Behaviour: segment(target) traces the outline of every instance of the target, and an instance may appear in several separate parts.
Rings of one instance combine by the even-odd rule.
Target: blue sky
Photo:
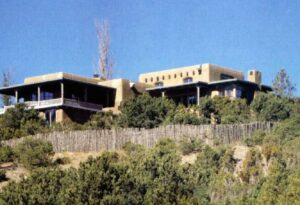
[[[263,72],[263,80],[266,85],[271,83],[279,69],[285,68],[290,76],[292,81],[297,84],[297,94],[300,94],[300,25],[300,1],[267,0],[263,1],[250,0],[222,1],[206,0],[166,0],[162,1],[138,0],[43,0],[0,0],[0,69],[12,68],[15,75],[15,83],[21,83],[24,77],[29,76],[61,71],[88,76],[93,75],[93,66],[97,61],[97,40],[94,24],[95,19],[106,19],[110,22],[111,32],[111,49],[115,63],[115,77],[120,77],[137,80],[139,73],[169,68],[206,63],[211,63],[246,71],[255,67]]]

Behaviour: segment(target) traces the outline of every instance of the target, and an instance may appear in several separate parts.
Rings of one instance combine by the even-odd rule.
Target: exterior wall
[[[62,122],[67,119],[68,119],[68,117],[64,111],[63,109],[57,109],[56,112],[56,117],[55,122],[58,122],[56,123],[61,122]]]
[[[201,81],[202,82],[211,82],[221,80],[221,74],[229,75],[237,79],[243,80],[244,76],[242,72],[237,71],[222,67],[210,64],[203,64],[201,65],[197,65],[179,68],[148,73],[141,74],[139,77],[139,82],[145,83],[150,85],[155,86],[156,83],[161,82],[163,83],[163,86],[168,86],[179,85],[184,83],[184,79],[191,77],[193,82]]]
[[[111,87],[116,88],[115,102],[115,106],[112,108],[108,108],[104,110],[110,110],[116,113],[117,112],[119,112],[119,109],[122,103],[123,102],[129,98],[133,96],[135,96],[135,94],[131,87],[134,84],[130,81],[125,79],[114,79],[112,80],[104,81],[97,83],[100,85],[108,86]],[[144,92],[147,85],[146,85],[142,83],[135,83],[135,88],[136,88],[138,92]]]
[[[215,90],[211,91],[211,96],[212,98],[216,96],[219,96],[219,91]]]
[[[205,64],[209,66],[209,81],[207,82],[210,82],[222,80],[221,78],[221,74],[223,74],[231,76],[239,80],[244,80],[244,76],[242,72],[234,70],[227,68],[222,67],[215,65],[209,64]]]

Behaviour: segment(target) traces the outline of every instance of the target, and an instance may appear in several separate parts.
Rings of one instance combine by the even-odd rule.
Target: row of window
[[[158,75],[156,78],[156,82],[159,82],[160,80],[164,81],[165,80],[165,76],[163,76],[165,75],[161,76],[161,79]],[[200,69],[198,69],[198,75],[201,75],[202,74],[202,70]],[[152,76],[149,80],[151,82],[155,81],[154,80],[154,79]],[[192,74],[193,76],[196,75],[196,71],[192,71]],[[172,77],[170,74],[167,76],[169,80],[172,78]],[[186,72],[186,76],[184,77],[188,77],[189,76],[189,72]],[[148,83],[148,79],[149,78],[145,78],[145,83]],[[172,76],[175,78],[177,78],[177,74],[175,74]],[[183,77],[183,73],[180,73],[180,77]]]
[[[193,81],[192,77],[186,77],[188,78],[184,78],[183,81],[184,85],[186,83],[192,83]],[[156,82],[155,85],[155,87],[163,87],[164,86],[163,82],[159,81],[161,82]]]

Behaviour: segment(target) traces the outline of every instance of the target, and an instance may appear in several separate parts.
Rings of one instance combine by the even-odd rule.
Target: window
[[[184,76],[182,75],[184,74],[180,73],[180,77]]]
[[[230,75],[225,74],[221,74],[220,76],[221,80],[229,79],[233,79],[234,77]]]
[[[225,96],[230,97],[232,97],[232,90],[225,90]]]
[[[47,100],[55,98],[54,97],[54,93],[46,91],[42,92],[41,93],[41,100]]]
[[[190,105],[197,104],[197,100],[196,96],[188,96],[187,99],[187,105]]]
[[[250,75],[253,75],[253,71],[250,71]]]
[[[168,79],[171,79],[171,75],[168,75]]]
[[[166,77],[162,76],[162,80],[165,80],[165,78]]]
[[[150,81],[153,82],[153,78],[151,76]]]
[[[159,77],[157,77],[156,80],[159,81]]]
[[[163,87],[163,82],[156,82],[155,85],[155,87]]]
[[[195,75],[195,71],[193,71],[192,74]]]
[[[178,75],[174,74],[174,78],[178,77],[176,76]]]
[[[193,79],[190,77],[186,77],[188,78],[184,78],[183,83],[189,83],[193,82]]]
[[[145,82],[146,84],[148,80],[146,79],[148,78],[145,78]]]
[[[241,98],[242,96],[242,90],[241,89],[237,89],[236,92],[236,96],[237,98]]]
[[[31,101],[37,101],[37,96],[34,92],[31,96]]]
[[[202,73],[202,69],[198,69],[198,74],[201,75]]]

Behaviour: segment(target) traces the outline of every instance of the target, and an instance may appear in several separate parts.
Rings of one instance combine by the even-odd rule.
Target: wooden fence
[[[276,124],[270,122],[254,122],[256,123],[243,124],[221,125],[199,125],[195,126],[191,125],[171,125],[158,127],[153,129],[119,128],[108,130],[92,130],[74,131],[54,132],[30,136],[35,139],[44,139],[52,143],[55,151],[57,152],[68,151],[73,152],[90,151],[109,150],[120,149],[126,142],[130,142],[143,145],[148,148],[154,146],[159,139],[164,138],[169,138],[178,141],[185,139],[192,139],[213,140],[217,139],[221,143],[227,144],[234,142],[252,134],[258,130],[262,130],[266,132],[270,132]],[[3,142],[10,146],[15,146],[24,140],[24,138],[14,139]]]

